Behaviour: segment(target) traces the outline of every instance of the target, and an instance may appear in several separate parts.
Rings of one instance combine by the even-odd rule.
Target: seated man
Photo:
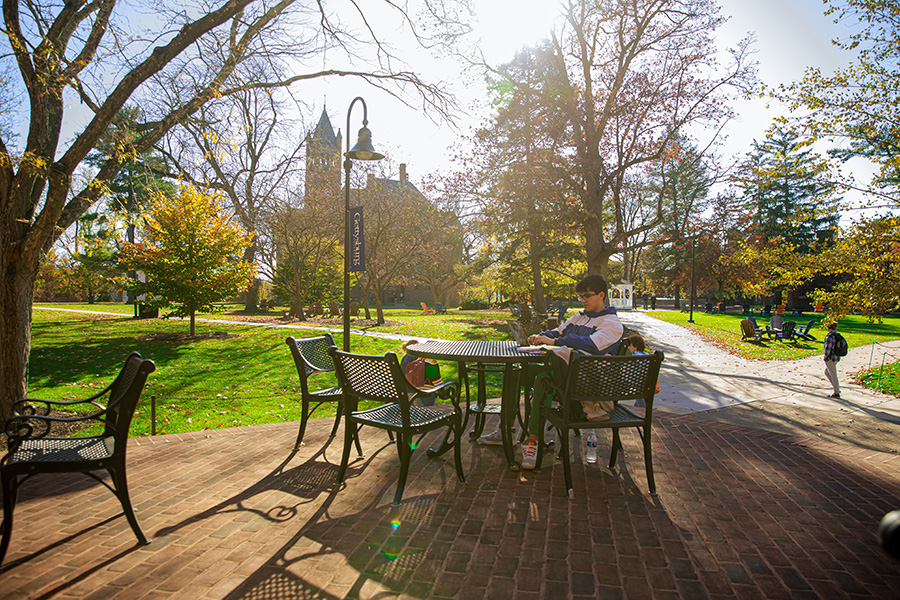
[[[592,354],[616,354],[624,329],[616,313],[615,307],[606,305],[608,286],[604,278],[598,275],[589,275],[576,285],[576,291],[584,307],[584,311],[576,314],[554,329],[537,334],[528,338],[529,344],[562,346]],[[540,402],[547,396],[535,392],[533,399],[533,404],[528,423],[529,438],[523,445],[522,469],[534,469],[537,455],[537,433],[543,424],[540,418]],[[478,438],[481,443],[500,443],[500,430]]]

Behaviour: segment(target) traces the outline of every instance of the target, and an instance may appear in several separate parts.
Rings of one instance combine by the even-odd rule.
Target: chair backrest
[[[337,302],[333,301],[329,302],[329,309],[332,316],[337,315],[339,315],[340,311],[340,308]]]
[[[652,409],[652,402],[658,378],[660,366],[664,356],[662,352],[656,351],[651,355],[610,356],[585,355],[572,352],[567,379],[565,396],[568,401],[564,409],[564,419],[569,420],[573,415],[571,411],[575,401],[623,401],[644,398],[646,405],[646,415],[649,420]]]
[[[812,328],[817,322],[816,320],[809,320],[803,330],[803,334],[809,334],[809,333]]]
[[[529,323],[532,319],[532,314],[530,308],[527,304],[519,304],[519,309],[521,316],[522,320]]]
[[[328,349],[336,346],[331,333],[326,333],[320,337],[296,339],[292,337],[286,338],[286,343],[290,349],[301,381],[301,390],[303,394],[308,394],[308,376],[313,373],[334,371],[334,364],[328,353]]]
[[[104,419],[105,423],[103,437],[115,437],[115,448],[124,449],[127,439],[131,421],[144,388],[147,378],[155,369],[155,365],[152,360],[143,359],[139,353],[133,351],[126,359],[118,375],[109,387],[109,397]]]
[[[351,411],[359,399],[386,403],[395,403],[400,406],[403,426],[410,427],[408,386],[395,353],[389,352],[383,356],[347,353],[332,347],[327,351],[333,360],[338,380],[345,398],[350,401]]]
[[[788,337],[792,337],[795,331],[796,326],[796,322],[792,321],[788,321],[784,323],[782,332],[783,336]]]
[[[779,330],[783,328],[784,324],[784,320],[782,315],[776,314],[770,318],[770,324],[773,329],[777,329]]]
[[[750,319],[744,319],[740,322],[742,334],[745,337],[755,337],[756,329]]]

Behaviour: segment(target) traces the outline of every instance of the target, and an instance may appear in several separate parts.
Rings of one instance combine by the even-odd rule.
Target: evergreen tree
[[[834,184],[830,182],[828,163],[809,147],[809,142],[801,139],[795,131],[777,127],[769,130],[763,142],[754,141],[753,150],[739,168],[737,183],[743,192],[743,200],[754,215],[753,234],[767,239],[780,238],[793,245],[806,249],[816,241],[816,232],[836,227],[838,219]]]

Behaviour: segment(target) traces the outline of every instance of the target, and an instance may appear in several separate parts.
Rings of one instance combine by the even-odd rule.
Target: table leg
[[[509,468],[517,471],[520,467],[515,457],[512,427],[519,413],[519,376],[520,368],[515,363],[506,363],[504,370],[501,411],[500,416],[500,427],[504,450]]]

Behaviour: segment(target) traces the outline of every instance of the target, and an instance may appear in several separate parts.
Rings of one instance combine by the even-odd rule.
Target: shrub
[[[462,299],[460,303],[460,309],[465,310],[480,310],[489,308],[488,303],[478,298],[471,297],[467,297]]]

